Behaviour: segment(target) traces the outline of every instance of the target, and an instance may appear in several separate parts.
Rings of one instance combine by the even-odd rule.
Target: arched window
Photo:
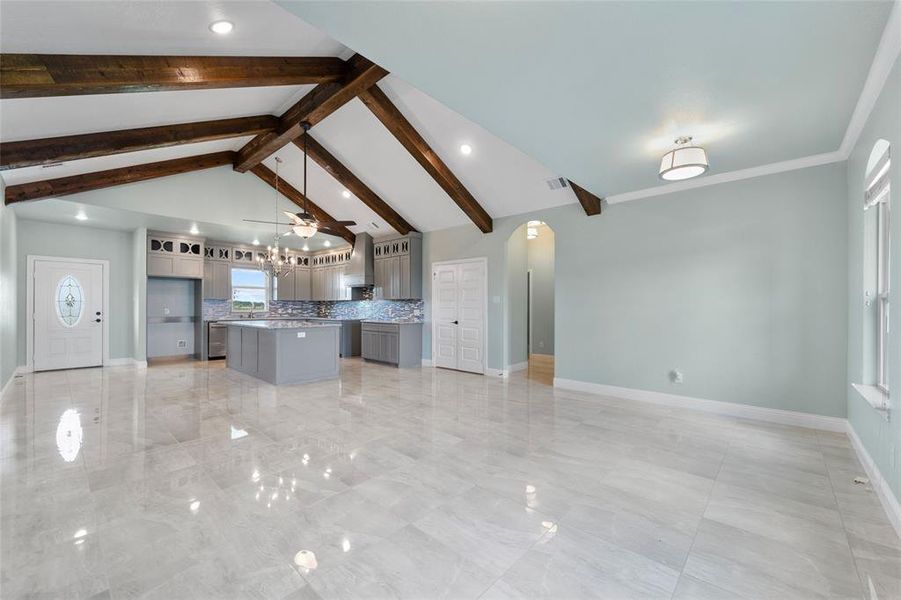
[[[889,300],[890,204],[891,147],[887,140],[878,140],[872,150],[866,171],[864,196],[865,224],[865,264],[864,283],[865,300],[868,316],[866,327],[872,327],[872,343],[867,343],[873,350],[871,364],[866,366],[873,384],[887,396],[889,387],[887,351],[889,322]]]

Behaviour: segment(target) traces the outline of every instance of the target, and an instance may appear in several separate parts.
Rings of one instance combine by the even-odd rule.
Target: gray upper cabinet
[[[204,279],[204,243],[202,239],[192,238],[163,233],[149,232],[147,239],[147,276]]]
[[[351,299],[351,293],[344,280],[344,275],[347,264],[350,260],[352,251],[348,248],[334,251],[316,253],[311,257],[310,284],[311,299],[323,301],[346,300]]]
[[[374,298],[379,299],[422,299],[422,243],[421,234],[412,233],[402,237],[378,241],[373,244],[374,266]]]
[[[275,299],[283,301],[292,301],[311,300],[310,277],[310,271],[309,267],[299,266],[292,271],[281,275],[277,278],[276,295]],[[301,262],[308,261],[310,257],[297,257]]]
[[[227,300],[231,299],[231,259],[233,255],[233,247],[215,242],[208,242],[205,247],[204,254],[203,299]]]
[[[227,300],[231,298],[231,276],[229,263],[206,260],[204,264],[203,293],[203,298],[208,299]]]

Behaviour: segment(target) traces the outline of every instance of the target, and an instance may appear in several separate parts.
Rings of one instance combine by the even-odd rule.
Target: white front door
[[[103,265],[73,261],[38,260],[34,261],[33,294],[33,367],[35,371],[100,366],[103,361],[103,331],[106,319],[103,303]]]
[[[435,366],[479,373],[485,373],[485,336],[486,265],[484,260],[434,265],[433,270],[434,344]]]

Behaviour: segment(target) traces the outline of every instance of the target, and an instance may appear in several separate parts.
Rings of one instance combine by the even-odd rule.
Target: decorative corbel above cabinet
[[[422,238],[420,233],[411,233],[405,236],[377,241],[373,242],[374,270],[374,298],[390,300],[399,299],[422,299]]]
[[[147,239],[147,275],[157,277],[172,277],[179,278],[200,279],[204,278],[204,258],[205,252],[204,243],[202,239],[155,232],[149,232]]]

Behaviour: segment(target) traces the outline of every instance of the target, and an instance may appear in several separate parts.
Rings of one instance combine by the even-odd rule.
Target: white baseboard
[[[9,388],[14,382],[17,375],[22,375],[24,367],[19,366],[15,369],[10,376],[6,382],[0,388],[0,399],[2,399],[3,395],[7,392]]]
[[[863,465],[882,505],[897,534],[901,537],[901,505],[884,477],[863,444],[850,422],[847,422],[846,432],[859,459]]]
[[[125,357],[123,358],[116,358],[110,359],[103,365],[104,367],[123,366],[147,367],[147,361],[142,361],[129,357]]]
[[[843,418],[818,415],[807,413],[696,398],[666,393],[613,386],[554,377],[554,387],[569,390],[602,395],[663,405],[690,409],[719,414],[801,427],[845,433],[847,420]]]
[[[432,367],[434,362],[430,359],[422,359],[422,366],[425,367]]]
[[[502,377],[507,377],[508,375],[507,371],[500,369],[490,368],[486,368],[485,375],[489,376]]]
[[[508,366],[507,373],[508,374],[519,371],[524,370],[528,368],[528,361],[518,363],[514,364]]]

